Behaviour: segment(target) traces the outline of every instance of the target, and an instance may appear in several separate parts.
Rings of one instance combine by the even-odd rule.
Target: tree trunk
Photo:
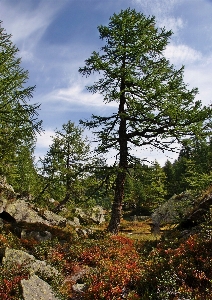
[[[120,90],[123,91],[120,96],[119,113],[120,120],[119,131],[119,145],[120,153],[119,168],[118,173],[116,178],[115,191],[114,199],[112,207],[111,218],[108,227],[108,231],[114,234],[118,234],[121,218],[122,208],[122,204],[124,197],[124,188],[126,177],[128,165],[128,158],[127,135],[127,127],[125,111],[125,101],[126,103],[125,94],[125,85],[124,78],[122,78]],[[122,68],[125,69],[125,57],[123,60],[123,64]]]
[[[114,201],[113,202],[111,216],[110,222],[108,226],[108,231],[114,234],[118,234],[121,219],[122,209],[122,203],[124,196],[124,185],[126,176],[126,172],[122,171],[120,171],[117,176],[116,180],[115,191]]]

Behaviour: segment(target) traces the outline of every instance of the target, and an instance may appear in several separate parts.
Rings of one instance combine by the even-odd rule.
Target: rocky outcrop
[[[39,299],[42,300],[59,300],[58,290],[60,290],[60,284],[69,290],[71,299],[80,299],[82,293],[86,287],[83,281],[83,277],[89,272],[89,268],[85,268],[80,266],[75,265],[75,260],[71,263],[68,258],[63,266],[61,260],[65,257],[69,250],[72,241],[78,236],[77,240],[93,235],[93,231],[82,225],[87,224],[100,224],[105,221],[105,211],[99,206],[93,208],[88,210],[76,209],[75,214],[66,211],[63,215],[67,216],[71,215],[72,219],[69,220],[49,210],[39,208],[27,198],[17,197],[10,186],[4,184],[2,188],[0,183],[0,228],[1,232],[4,236],[1,241],[0,250],[0,261],[2,270],[14,270],[14,279],[18,271],[17,292],[22,300],[27,300]],[[60,253],[60,247],[64,247],[62,253]],[[57,286],[57,293],[53,290]],[[54,244],[57,245],[55,250]],[[19,250],[13,248],[20,248]]]
[[[36,223],[40,223],[44,224],[49,225],[48,221],[44,220],[41,216],[39,216],[38,212],[33,209],[32,205],[31,205],[27,202],[25,200],[19,199],[18,200],[11,202],[7,203],[5,210],[6,211],[12,215],[16,220],[18,222]]]
[[[209,193],[206,192],[206,194],[196,200],[194,206],[184,217],[180,223],[180,228],[184,228],[186,229],[191,227],[196,226],[201,223],[204,222],[211,212],[212,202],[212,194],[210,190],[212,187],[210,188],[209,189]]]
[[[32,255],[28,254],[28,253],[21,250],[18,250],[7,248],[6,247],[4,256],[2,260],[2,264],[7,267],[10,268],[15,264],[22,265],[24,265],[26,269],[28,269],[31,275],[38,274],[46,278],[54,278],[54,277],[59,275],[59,274],[58,270],[53,267],[49,265],[44,261],[36,260],[36,258]]]
[[[155,210],[151,217],[152,221],[153,227],[158,228],[158,226],[169,224],[174,224],[179,223],[192,208],[194,203],[194,198],[192,194],[188,192],[185,192],[178,195],[175,195],[172,197],[170,199]]]
[[[0,197],[0,213],[2,213],[5,209],[7,202],[7,201],[1,194]]]

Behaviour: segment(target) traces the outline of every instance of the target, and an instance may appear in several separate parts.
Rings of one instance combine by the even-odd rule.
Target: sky
[[[18,56],[22,58],[21,66],[30,73],[27,85],[36,86],[32,103],[40,103],[39,119],[43,120],[44,132],[37,137],[37,143],[35,153],[36,159],[45,155],[51,143],[51,139],[56,129],[61,130],[62,124],[66,124],[69,120],[77,125],[80,119],[89,119],[92,114],[106,116],[116,108],[112,105],[107,105],[103,103],[101,95],[95,94],[93,95],[86,90],[86,86],[91,85],[94,81],[93,77],[86,78],[81,76],[78,71],[79,67],[84,67],[85,61],[93,51],[99,51],[103,43],[99,38],[98,25],[108,25],[110,16],[129,7],[148,16],[155,16],[157,26],[172,30],[173,34],[165,51],[165,55],[176,68],[185,65],[184,82],[188,84],[189,89],[196,87],[200,90],[197,99],[201,99],[203,104],[210,104],[212,97],[212,10],[212,0],[72,0],[0,0],[0,20],[7,33],[12,35],[12,40],[19,50]],[[172,161],[177,158],[177,154],[157,152],[146,149],[139,149],[139,156],[148,160],[157,160],[162,166],[167,159]],[[91,139],[91,133],[85,130],[86,135]],[[113,150],[108,160],[112,162]]]

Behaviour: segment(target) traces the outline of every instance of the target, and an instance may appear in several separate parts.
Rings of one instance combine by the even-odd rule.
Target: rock
[[[0,196],[0,213],[2,213],[5,209],[7,202],[7,201],[4,197]]]
[[[46,278],[54,278],[54,277],[59,275],[59,274],[58,270],[53,267],[49,265],[44,261],[36,260],[34,256],[27,253],[21,250],[18,250],[6,248],[4,256],[1,263],[9,268],[15,263],[22,265],[24,264],[25,266],[29,271],[31,275],[38,274],[40,274]]]
[[[175,224],[180,222],[180,221],[193,206],[193,197],[189,192],[185,192],[178,195],[175,195],[172,197],[170,199],[155,210],[151,217],[153,225],[157,227],[162,225],[169,224]]]
[[[212,201],[212,194],[210,193],[204,196],[197,199],[194,206],[184,217],[181,221],[179,225],[179,228],[182,229],[189,229],[194,227],[204,222],[209,215],[211,209]]]
[[[67,219],[48,210],[46,210],[43,212],[43,216],[51,225],[56,226],[58,226],[65,227],[67,222]]]
[[[105,213],[104,209],[100,206],[96,206],[92,208],[90,218],[94,223],[101,224],[105,222]]]
[[[40,216],[38,214],[31,206],[31,205],[24,200],[20,199],[18,199],[12,203],[8,203],[6,206],[5,210],[15,218],[17,222],[21,222],[21,221],[29,223],[40,223],[44,224],[49,225],[48,221],[45,220]]]
[[[23,296],[24,300],[59,300],[59,298],[55,297],[55,296],[50,285],[35,275],[34,275],[27,280],[23,279],[21,280],[21,284],[23,292]]]
[[[79,218],[80,222],[80,223],[85,224],[95,223],[96,224],[103,224],[101,223],[105,222],[105,210],[100,206],[96,206],[92,208],[87,210],[86,211],[80,208],[76,208],[75,211],[76,216]]]
[[[85,290],[86,286],[83,282],[82,284],[77,283],[73,285],[72,288],[74,292],[81,293]]]
[[[2,177],[4,176],[0,177],[0,193],[4,195],[7,199],[11,199],[15,197],[16,196],[16,192],[15,194],[13,187],[6,182],[6,177]]]
[[[76,231],[79,237],[85,237],[93,235],[93,233],[92,229],[88,228],[76,228]]]
[[[67,222],[67,219],[52,212],[48,210],[41,210],[37,209],[23,199],[19,199],[11,203],[7,203],[5,209],[9,214],[15,218],[17,222],[38,223],[48,225],[65,227]]]
[[[52,239],[52,235],[51,233],[47,231],[43,231],[41,232],[35,231],[27,232],[27,231],[23,229],[21,232],[21,238],[27,239],[32,238],[40,242],[45,241],[51,240]]]
[[[67,220],[67,225],[69,225],[75,227],[79,227],[80,225],[80,223],[79,218],[75,217],[74,216],[73,221],[69,220]]]
[[[88,233],[86,229],[78,228],[77,227],[76,231],[79,237],[85,237],[89,234]]]

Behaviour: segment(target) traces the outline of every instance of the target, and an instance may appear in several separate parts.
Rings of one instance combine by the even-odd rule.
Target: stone
[[[40,274],[48,278],[54,278],[54,277],[59,275],[59,274],[58,270],[53,267],[49,265],[44,261],[36,260],[34,256],[27,253],[21,250],[18,250],[6,248],[4,256],[1,263],[9,268],[15,263],[19,264],[20,265],[25,265],[26,269],[28,269],[31,275],[36,274]]]
[[[35,275],[32,275],[28,280],[24,279],[21,280],[21,284],[23,292],[23,296],[24,300],[59,300],[59,298],[55,297],[55,296],[50,285]]]
[[[95,223],[96,224],[103,224],[101,223],[105,222],[105,210],[100,206],[96,206],[87,210],[86,211],[80,208],[76,208],[75,211],[76,216],[79,218],[80,222],[80,223],[85,224]]]
[[[175,224],[180,222],[180,221],[192,207],[193,205],[193,195],[188,192],[184,192],[178,195],[175,195],[155,210],[151,217],[153,225],[157,227],[162,225],[169,224]]]
[[[43,216],[51,225],[56,226],[65,227],[67,222],[67,219],[48,210],[46,210],[43,212]]]
[[[5,209],[7,202],[7,201],[4,197],[0,196],[0,213],[2,213]]]
[[[73,221],[69,220],[67,220],[67,225],[69,225],[75,227],[79,227],[81,225],[79,219],[80,218],[75,217],[74,216]]]
[[[42,217],[38,215],[38,213],[31,207],[29,203],[28,204],[25,200],[19,199],[12,203],[8,203],[5,209],[8,213],[9,213],[15,218],[17,222],[19,222],[23,221],[29,223],[40,223],[44,224],[49,225],[48,221],[43,219]]]
[[[96,206],[92,208],[90,217],[92,221],[98,224],[101,224],[105,222],[105,213],[104,209],[100,206]]]
[[[86,286],[84,283],[80,284],[81,283],[77,283],[73,285],[72,288],[74,292],[81,293],[85,290]]]
[[[32,238],[40,242],[45,241],[51,240],[52,238],[52,234],[50,232],[46,231],[39,232],[37,231],[32,231],[28,233],[23,234],[25,233],[23,232],[21,233],[21,237],[24,238]]]

